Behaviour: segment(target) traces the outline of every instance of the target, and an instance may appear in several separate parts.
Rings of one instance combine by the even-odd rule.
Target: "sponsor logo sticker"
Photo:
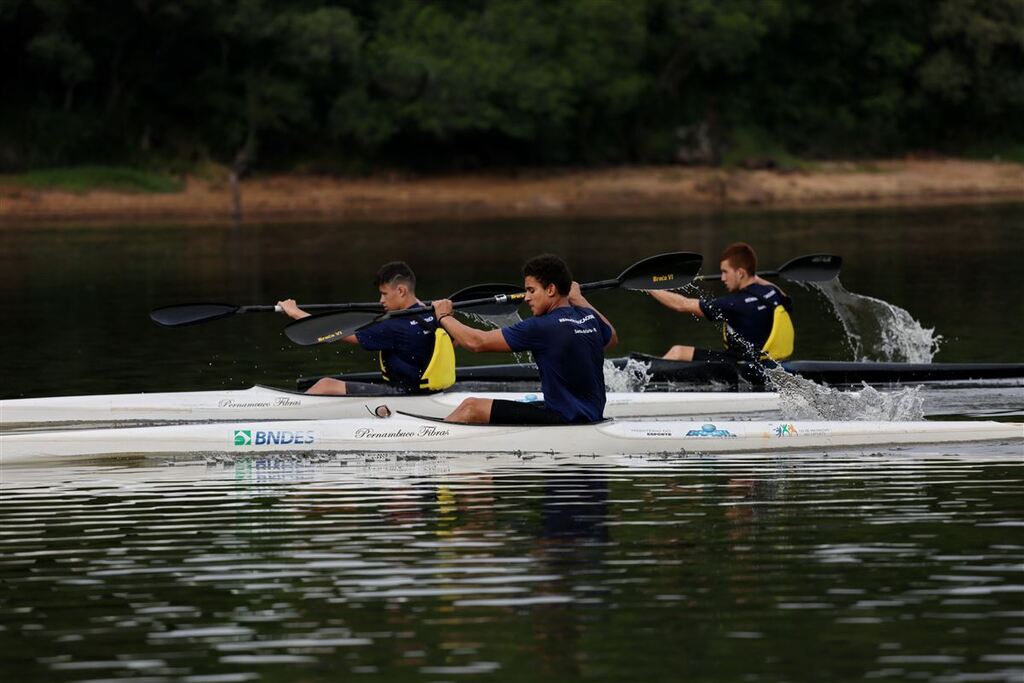
[[[315,443],[315,435],[313,431],[276,430],[234,430],[233,442],[235,447],[254,446],[269,446],[298,444],[298,445]]]
[[[797,436],[798,432],[796,426],[791,423],[786,423],[775,426],[773,431],[776,437],[782,437]]]
[[[432,425],[424,425],[415,430],[411,430],[399,428],[385,429],[382,430],[373,428],[363,427],[356,429],[353,436],[358,439],[377,440],[397,439],[417,437],[434,437],[441,438],[450,436],[450,429]]]
[[[719,429],[713,424],[707,423],[702,425],[700,429],[695,429],[687,431],[686,436],[691,437],[714,437],[718,438],[725,437],[737,437],[726,429]]]

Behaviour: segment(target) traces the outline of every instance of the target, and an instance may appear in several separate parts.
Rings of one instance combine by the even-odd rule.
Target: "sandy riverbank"
[[[815,165],[814,170],[795,172],[678,167],[634,167],[599,170],[538,172],[513,176],[469,175],[418,178],[342,179],[293,175],[250,178],[242,182],[244,221],[263,222],[321,219],[336,221],[526,217],[547,216],[668,215],[698,211],[739,208],[819,208],[853,206],[888,206],[959,202],[991,202],[1024,201],[1024,164],[951,160],[886,160],[867,162],[832,162]],[[96,191],[80,194],[58,191],[25,189],[0,178],[0,223],[159,221],[223,222],[232,219],[232,204],[229,183],[189,178],[183,192],[168,194],[139,194]]]

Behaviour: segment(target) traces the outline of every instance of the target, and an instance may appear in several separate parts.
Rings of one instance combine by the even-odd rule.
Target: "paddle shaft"
[[[178,327],[213,321],[247,313],[282,312],[282,308],[277,305],[243,305],[216,303],[193,303],[167,306],[151,311],[150,316],[153,321],[165,327]],[[340,313],[348,311],[379,314],[384,312],[383,306],[377,302],[364,303],[306,304],[300,307],[303,311],[317,313]],[[521,287],[503,283],[487,283],[473,286],[457,291],[449,297],[456,301],[483,296],[493,296],[497,294],[508,294],[520,291]],[[503,315],[505,311],[496,311],[489,309],[482,309],[479,315]]]
[[[503,294],[482,298],[453,302],[452,309],[459,309],[493,303],[498,304],[514,303],[525,299],[525,292],[510,294]],[[389,319],[420,314],[427,308],[432,307],[433,302],[425,302],[423,307],[415,307],[386,313],[373,322],[378,322]],[[581,284],[579,288],[583,291],[589,291],[614,288],[620,286],[621,280],[617,278]]]
[[[804,281],[819,282],[831,280],[838,276],[842,263],[841,257],[829,254],[812,254],[792,259],[775,270],[757,271],[755,275],[765,277],[779,277],[798,282]],[[723,279],[720,273],[697,276],[696,280],[717,281]]]
[[[690,282],[699,270],[702,260],[699,254],[684,252],[671,252],[650,257],[632,265],[616,278],[592,282],[581,285],[581,290],[592,290],[610,288],[621,288],[635,290],[668,289],[681,287]],[[370,325],[390,319],[423,314],[434,302],[429,302],[424,305],[398,311],[391,311],[379,316],[373,316],[365,312],[341,313],[327,313],[292,322],[285,329],[285,334],[293,341],[301,345],[310,345],[337,341]],[[501,293],[481,298],[467,299],[453,302],[453,310],[476,306],[517,304],[525,299],[525,292]]]
[[[723,278],[720,272],[715,274],[703,275],[698,276],[695,280],[712,281],[719,281]],[[755,276],[766,277],[780,277],[780,271],[776,270],[770,270],[766,271],[758,270]]]
[[[383,307],[377,302],[367,302],[363,303],[316,304],[297,305],[299,308],[305,311],[340,311],[358,309],[369,309],[378,308],[383,310]],[[276,312],[283,312],[281,306],[276,305],[261,305],[239,306],[236,314],[251,313]]]

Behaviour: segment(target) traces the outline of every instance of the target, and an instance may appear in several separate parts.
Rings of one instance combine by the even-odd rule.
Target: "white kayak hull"
[[[534,453],[592,455],[637,455],[667,453],[766,452],[808,449],[1003,440],[1018,442],[1024,439],[1024,424],[991,422],[720,422],[713,424],[699,422],[614,420],[592,425],[542,426],[489,426],[454,424],[402,415],[388,419],[361,419],[217,423],[107,429],[65,430],[0,434],[0,465],[103,456],[177,454],[250,455],[260,453]]]
[[[5,429],[18,427],[92,423],[109,424],[251,420],[335,419],[372,417],[379,406],[385,405],[393,412],[409,412],[430,417],[445,417],[469,396],[517,401],[544,400],[539,392],[443,393],[414,396],[319,396],[259,386],[244,390],[150,393],[13,399],[0,401],[0,424]],[[648,393],[608,393],[604,417],[650,417],[745,413],[777,410],[779,405],[778,395],[773,393],[652,392]]]

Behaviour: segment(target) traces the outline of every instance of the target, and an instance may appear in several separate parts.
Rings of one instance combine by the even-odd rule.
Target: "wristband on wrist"
[[[439,324],[441,322],[440,321],[446,317],[450,317],[454,315],[453,313],[449,312],[450,313],[446,313],[439,316],[437,320]]]

